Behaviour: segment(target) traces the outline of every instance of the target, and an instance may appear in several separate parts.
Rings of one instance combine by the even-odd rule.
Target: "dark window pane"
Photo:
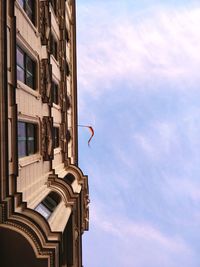
[[[58,104],[58,85],[57,84],[53,82],[52,85],[52,102],[56,104]]]
[[[35,9],[35,1],[33,0],[24,0],[24,9],[26,13],[30,20],[34,23],[34,19],[35,15],[34,17]]]
[[[26,84],[30,87],[34,89],[34,85],[35,69],[35,63],[27,54],[26,57],[26,61],[25,59],[26,63]]]
[[[51,49],[51,52],[57,61],[57,55],[58,57],[57,52],[58,54],[57,47],[57,42],[54,37],[54,36],[51,35],[50,43],[51,47],[50,45]]]
[[[33,89],[34,89],[34,78],[32,74],[26,73],[26,84]]]
[[[53,211],[57,205],[56,201],[48,195],[43,201],[42,203],[51,211]]]
[[[35,153],[35,144],[34,140],[28,140],[27,147],[27,151],[28,153],[26,154],[31,155]]]
[[[26,70],[31,73],[34,73],[34,66],[35,62],[27,55],[26,56]]]
[[[59,147],[59,128],[55,127],[53,127],[53,146],[54,148]]]
[[[69,41],[69,34],[68,29],[65,29],[65,35],[67,44]]]

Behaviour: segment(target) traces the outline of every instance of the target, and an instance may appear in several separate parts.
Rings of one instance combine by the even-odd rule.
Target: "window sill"
[[[59,147],[55,148],[54,149],[54,156],[56,154],[60,154],[61,152],[61,148]]]
[[[58,60],[56,60],[54,56],[52,55],[54,54],[51,54],[51,58],[54,63],[55,63],[58,68],[59,68],[59,64]]]
[[[51,4],[50,5],[50,12],[53,16],[55,21],[56,21],[56,22],[58,26],[59,22],[58,16],[55,11]]]
[[[38,91],[38,90],[33,89],[22,82],[18,80],[17,81],[17,88],[22,90],[26,92],[27,92],[27,93],[32,95],[38,99],[42,98],[41,97]]]
[[[22,157],[24,158],[19,158],[19,169],[20,169],[31,164],[38,162],[42,159],[41,158],[40,154],[33,154],[33,155]]]
[[[26,20],[27,22],[30,26],[34,32],[37,37],[41,36],[40,35],[37,28],[33,23],[30,18],[29,18],[24,10],[16,0],[16,7],[19,9],[23,16]]]
[[[57,104],[53,103],[53,108],[58,109],[56,110],[61,110],[61,107]]]

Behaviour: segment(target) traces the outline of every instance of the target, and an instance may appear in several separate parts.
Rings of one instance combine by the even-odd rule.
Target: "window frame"
[[[52,0],[50,1],[52,9],[53,10],[56,17],[57,17],[57,10],[58,6],[57,5],[57,1],[56,0]]]
[[[52,79],[51,93],[51,97],[52,103],[56,104],[54,105],[59,105],[59,87],[58,83],[53,80]]]
[[[18,157],[21,158],[34,155],[35,154],[38,152],[38,126],[36,123],[19,120],[18,121],[18,153]],[[20,136],[19,135],[19,124],[24,124],[25,132],[25,136],[21,136],[22,140],[19,140]],[[19,153],[20,149],[19,148],[19,142],[22,141],[25,143],[24,149],[25,153]],[[28,132],[30,128],[28,127],[33,126],[33,136],[31,136]],[[33,141],[33,149],[31,152],[29,151],[31,147],[31,141]]]
[[[35,27],[36,25],[36,9],[37,1],[35,0],[31,0],[29,4],[29,0],[18,0],[18,2],[21,7],[24,11],[29,19],[33,24]],[[30,16],[28,12],[28,10],[31,14]],[[31,2],[31,7],[30,5]]]
[[[35,208],[35,210],[39,213],[47,220],[48,220],[57,207],[61,201],[61,198],[59,194],[53,191],[51,191]]]
[[[55,38],[54,34],[51,33],[50,38],[50,51],[51,55],[55,58],[56,61],[58,61],[58,41],[56,37]]]
[[[59,127],[53,126],[52,131],[53,146],[53,149],[55,149],[59,147],[60,145],[60,140],[59,139],[60,135],[60,131]],[[57,133],[55,131],[56,128]],[[56,133],[56,135],[54,134]]]
[[[36,77],[37,64],[36,60],[35,60],[25,51],[24,50],[21,46],[17,44],[16,51],[16,64],[17,74],[16,72],[17,79],[26,85],[33,90],[37,90],[36,89],[37,80],[36,82],[37,75]],[[23,72],[23,79],[19,78],[18,73],[18,68],[20,68]],[[23,62],[18,62],[21,60],[19,59],[18,61],[18,50],[20,54],[21,53]],[[32,73],[28,68],[28,63],[31,63]],[[32,78],[32,80],[31,85],[28,80],[28,76]]]

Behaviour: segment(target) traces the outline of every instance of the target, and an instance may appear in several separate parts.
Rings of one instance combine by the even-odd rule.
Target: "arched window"
[[[68,173],[64,178],[64,179],[67,183],[72,184],[75,179],[74,175],[70,173]]]
[[[43,201],[36,206],[35,210],[41,214],[44,218],[48,219],[55,209],[59,203],[61,198],[60,197],[56,192],[51,192],[42,200]]]

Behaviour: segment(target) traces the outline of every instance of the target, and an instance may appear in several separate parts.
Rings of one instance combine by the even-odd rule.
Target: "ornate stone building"
[[[76,50],[76,31],[75,0],[13,0],[9,1],[0,0],[0,174],[0,267],[82,267],[82,233],[88,229],[88,180],[78,166],[77,113]]]

